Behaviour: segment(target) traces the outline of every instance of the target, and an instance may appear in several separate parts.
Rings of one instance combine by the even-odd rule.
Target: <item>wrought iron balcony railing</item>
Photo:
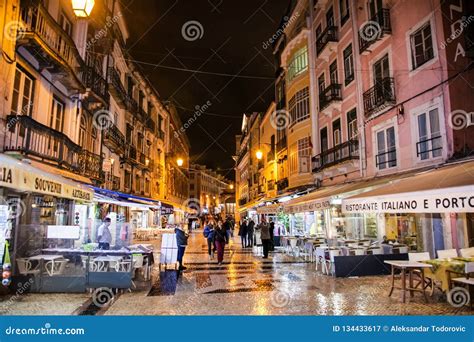
[[[108,72],[108,83],[112,86],[108,88],[112,94],[113,95],[117,98],[117,102],[122,105],[126,105],[127,104],[128,96],[127,92],[124,87],[119,74],[115,68],[113,67],[109,67]]]
[[[283,135],[277,143],[276,147],[278,152],[282,151],[283,149],[287,148],[287,139],[286,134],[284,137]]]
[[[289,184],[289,182],[288,178],[286,178],[279,180],[277,183],[277,190],[279,191],[283,191],[288,188]]]
[[[110,190],[118,191],[120,190],[121,182],[120,177],[118,176],[113,175],[109,173],[108,172],[105,178],[105,184],[106,188]]]
[[[394,78],[390,77],[387,77],[376,81],[375,85],[363,94],[364,108],[366,116],[369,116],[375,112],[380,110],[389,105],[392,105],[396,103]]]
[[[321,110],[322,110],[328,107],[332,102],[337,101],[342,101],[342,99],[341,84],[332,83],[327,87],[325,88],[324,92],[319,95],[320,109]]]
[[[338,37],[338,27],[336,26],[328,26],[316,39],[316,47],[318,56],[322,52],[329,42],[338,42],[339,38]]]
[[[7,118],[7,125],[8,129],[5,136],[5,143],[4,150],[7,152],[16,152],[40,161],[71,171],[98,181],[102,181],[103,177],[101,173],[102,163],[100,156],[83,149],[72,141],[65,134],[40,123],[28,116],[22,115],[18,116],[10,114]]]
[[[82,81],[81,73],[83,70],[84,62],[73,40],[69,35],[54,19],[48,12],[41,2],[34,4],[29,4],[21,5],[20,15],[22,20],[23,32],[19,35],[18,44],[29,50],[38,60],[41,69],[48,67],[48,71],[53,74],[58,74],[57,78],[65,85],[72,88],[84,90],[85,87]]]
[[[100,73],[96,71],[94,67],[84,65],[82,69],[82,80],[86,87],[92,91],[96,96],[94,97],[104,104],[108,104],[110,100],[110,95],[108,89],[108,85],[105,79]]]
[[[363,25],[359,31],[359,42],[360,54],[367,50],[370,46],[380,39],[386,34],[390,34],[392,30],[391,28],[390,9],[383,8],[377,12],[368,22]]]
[[[115,124],[110,124],[110,126],[105,130],[104,131],[104,144],[111,149],[120,153],[123,153],[125,148],[126,143],[124,135],[123,135]]]
[[[428,159],[432,157],[440,157],[443,149],[442,142],[442,136],[438,135],[430,138],[422,140],[416,143],[417,156],[423,160]]]
[[[359,140],[349,140],[345,142],[323,152],[316,156],[312,158],[313,168],[313,172],[319,172],[323,169],[350,160],[359,159]]]
[[[376,167],[379,169],[384,169],[392,167],[395,167],[397,164],[397,156],[396,149],[390,149],[389,151],[381,152],[377,154],[375,158],[376,160]]]
[[[157,133],[157,137],[163,141],[164,141],[165,137],[165,132],[163,130],[159,129],[158,129]]]

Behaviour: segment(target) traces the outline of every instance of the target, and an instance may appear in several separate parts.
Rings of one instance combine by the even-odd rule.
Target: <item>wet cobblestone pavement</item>
[[[351,278],[333,278],[315,271],[315,265],[286,255],[280,251],[276,252],[267,260],[253,254],[251,249],[242,249],[236,238],[227,247],[223,265],[219,266],[215,260],[209,261],[206,243],[199,230],[191,235],[184,261],[188,269],[179,275],[173,270],[159,272],[158,263],[154,266],[152,287],[140,291],[126,292],[118,296],[110,306],[101,309],[89,310],[91,301],[89,293],[79,294],[29,294],[14,298],[6,296],[0,298],[0,315],[59,315],[82,314],[111,315],[469,315],[474,313],[467,308],[453,308],[446,301],[443,294],[437,291],[427,304],[419,293],[405,303],[401,303],[399,293],[388,297],[390,278],[386,276]],[[146,241],[156,246],[155,260],[159,260],[159,251],[160,241]]]

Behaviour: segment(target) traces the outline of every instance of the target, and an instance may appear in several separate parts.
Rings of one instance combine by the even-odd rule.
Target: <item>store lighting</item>
[[[81,18],[85,18],[89,17],[92,11],[95,4],[95,0],[72,0],[72,7],[74,12],[76,16]]]
[[[229,187],[232,191],[234,189],[234,185],[232,184],[230,184]]]
[[[260,150],[259,149],[256,153],[256,157],[258,160],[262,160],[263,156],[263,152]]]
[[[277,201],[281,203],[282,203],[290,201],[292,198],[292,196],[286,196],[281,198]]]
[[[181,158],[178,158],[177,160],[177,164],[179,167],[183,166],[184,162],[185,161]]]
[[[330,201],[331,205],[342,205],[342,198],[335,198]]]

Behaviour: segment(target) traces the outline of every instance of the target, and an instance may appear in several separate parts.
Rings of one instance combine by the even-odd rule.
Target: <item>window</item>
[[[66,33],[71,37],[72,35],[72,30],[73,26],[71,22],[63,12],[61,12],[60,15],[59,20],[59,24]]]
[[[321,35],[322,33],[322,29],[321,25],[318,25],[317,29],[316,27],[315,34],[317,40]]]
[[[420,114],[417,116],[418,128],[418,132],[417,155],[421,160],[426,160],[432,158],[440,157],[442,154],[442,138],[441,136],[438,110],[437,108],[429,111],[429,112]]]
[[[309,89],[310,88],[306,87],[295,94],[290,100],[288,104],[289,106],[289,111],[291,119],[291,126],[308,118],[309,118]]]
[[[87,148],[86,144],[87,140],[87,124],[86,119],[83,114],[80,118],[79,135],[78,139],[79,145],[83,148]]]
[[[376,133],[377,154],[376,157],[376,167],[381,170],[394,167],[397,165],[396,146],[395,132],[395,128],[393,126]]]
[[[11,113],[15,115],[26,115],[30,116],[32,115],[34,91],[34,80],[21,70],[22,69],[17,68],[15,74],[14,84],[13,88],[12,101]]]
[[[132,135],[133,133],[133,127],[129,124],[127,124],[126,127],[126,142],[127,144],[131,144],[133,145]]]
[[[288,70],[287,74],[288,82],[292,81],[292,80],[303,72],[307,70],[308,64],[308,54],[307,47],[305,46],[296,52],[293,56],[288,65]]]
[[[64,108],[65,106],[63,102],[59,100],[56,96],[53,96],[51,113],[50,120],[50,127],[59,132],[63,132],[64,116]]]
[[[195,190],[195,185],[194,184],[190,184],[190,190],[193,191]]]
[[[344,63],[345,83],[346,86],[351,83],[354,79],[354,65],[353,61],[352,44],[350,44],[343,52]]]
[[[330,84],[338,84],[338,79],[337,64],[337,60],[335,60],[330,66]]]
[[[321,152],[327,151],[329,147],[328,146],[328,131],[326,127],[322,129],[321,128],[320,134]]]
[[[333,122],[333,147],[335,147],[341,144],[342,137],[341,130],[341,123],[340,119],[338,119]]]
[[[333,27],[335,23],[334,20],[333,8],[331,7],[326,14],[326,27]]]
[[[433,41],[432,42],[431,28],[430,21],[422,27],[413,33],[410,37],[412,65],[413,69],[417,68],[434,58]]]
[[[373,67],[374,77],[374,82],[375,84],[381,81],[385,78],[390,77],[389,61],[388,54],[386,54],[386,55],[376,62]]]
[[[349,0],[339,0],[340,17],[341,23],[341,28],[349,18],[350,14],[349,13]]]
[[[369,18],[371,19],[375,17],[383,7],[382,6],[382,0],[369,0],[368,4],[369,14]]]
[[[348,112],[347,115],[348,135],[349,140],[357,140],[357,131],[358,133],[357,124],[357,115],[355,107],[354,109]]]
[[[311,172],[311,152],[312,154],[311,148],[310,139],[311,138],[308,137],[298,140],[298,169],[299,173],[307,173]]]
[[[135,180],[135,190],[136,192],[140,192],[141,191],[141,187],[140,176],[137,174],[136,173]]]
[[[325,92],[325,77],[324,73],[320,75],[318,79],[318,85],[319,93],[322,94]]]

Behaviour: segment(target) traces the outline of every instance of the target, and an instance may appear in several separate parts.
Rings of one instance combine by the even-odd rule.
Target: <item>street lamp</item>
[[[178,158],[176,162],[178,163],[176,164],[180,167],[183,166],[184,162],[185,161],[181,158]]]
[[[74,12],[76,16],[81,18],[85,18],[89,17],[92,11],[95,4],[95,0],[72,0],[72,7]]]
[[[263,152],[261,150],[257,150],[256,155],[257,160],[262,160],[263,156]]]
[[[229,185],[230,190],[233,190],[234,189],[234,185],[232,184]]]

